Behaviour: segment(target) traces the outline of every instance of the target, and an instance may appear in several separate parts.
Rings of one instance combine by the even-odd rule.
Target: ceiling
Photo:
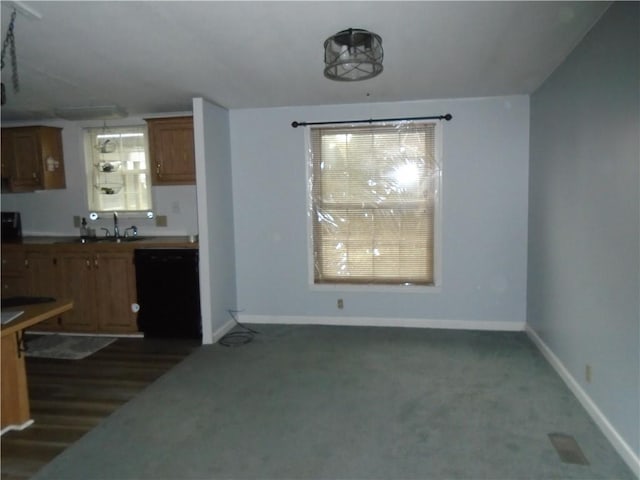
[[[228,109],[490,96],[532,93],[564,59],[605,11],[611,2],[542,2],[302,1],[298,2],[244,1],[219,2],[209,1],[107,1],[35,2],[14,2],[39,12],[40,20],[17,13],[15,32],[20,91],[15,94],[11,82],[11,63],[8,50],[1,76],[7,91],[7,102],[2,108],[2,121],[53,118],[55,108],[110,105],[117,104],[131,115],[190,110],[192,97],[202,97]],[[384,49],[384,71],[376,78],[359,82],[334,82],[323,77],[323,44],[326,38],[348,27],[367,29],[381,35]],[[13,3],[2,0],[2,35],[5,39]]]

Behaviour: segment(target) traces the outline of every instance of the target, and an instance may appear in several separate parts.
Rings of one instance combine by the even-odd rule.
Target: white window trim
[[[310,180],[313,174],[313,166],[311,158],[311,134],[310,129],[306,129],[305,136],[306,165],[305,170],[306,194],[307,266],[307,282],[311,291],[337,292],[363,292],[439,294],[442,290],[442,220],[443,174],[444,167],[443,160],[443,134],[441,122],[436,122],[435,126],[436,136],[435,150],[437,161],[440,166],[437,182],[438,193],[435,197],[434,212],[434,285],[402,285],[368,284],[329,283],[317,284],[314,280],[314,270],[313,221],[312,213],[313,209],[311,186]]]

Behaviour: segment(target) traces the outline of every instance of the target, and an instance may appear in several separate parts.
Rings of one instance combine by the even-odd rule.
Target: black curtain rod
[[[423,120],[445,120],[449,121],[453,118],[451,114],[446,114],[444,115],[436,116],[414,117],[387,118],[379,119],[372,119],[350,120],[341,121],[323,122],[299,122],[295,121],[290,125],[294,128],[301,126],[318,125],[341,124],[366,123],[381,122],[395,122],[400,121]]]

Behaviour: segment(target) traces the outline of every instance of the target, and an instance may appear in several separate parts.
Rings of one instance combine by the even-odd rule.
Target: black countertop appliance
[[[7,212],[3,211],[1,214],[1,239],[3,243],[14,242],[19,242],[22,238],[22,230],[20,212]]]
[[[180,338],[202,338],[199,286],[198,249],[135,249],[134,254],[138,302],[140,309],[138,315],[138,327],[143,332],[145,337]]]

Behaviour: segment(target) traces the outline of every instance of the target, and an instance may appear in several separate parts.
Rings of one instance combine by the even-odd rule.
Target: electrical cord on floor
[[[237,318],[236,314],[241,311],[231,310],[227,310],[236,324],[235,329],[238,327],[242,330],[235,330],[228,333],[221,338],[218,343],[221,345],[228,347],[235,347],[247,344],[253,340],[255,335],[261,333],[240,323]]]

